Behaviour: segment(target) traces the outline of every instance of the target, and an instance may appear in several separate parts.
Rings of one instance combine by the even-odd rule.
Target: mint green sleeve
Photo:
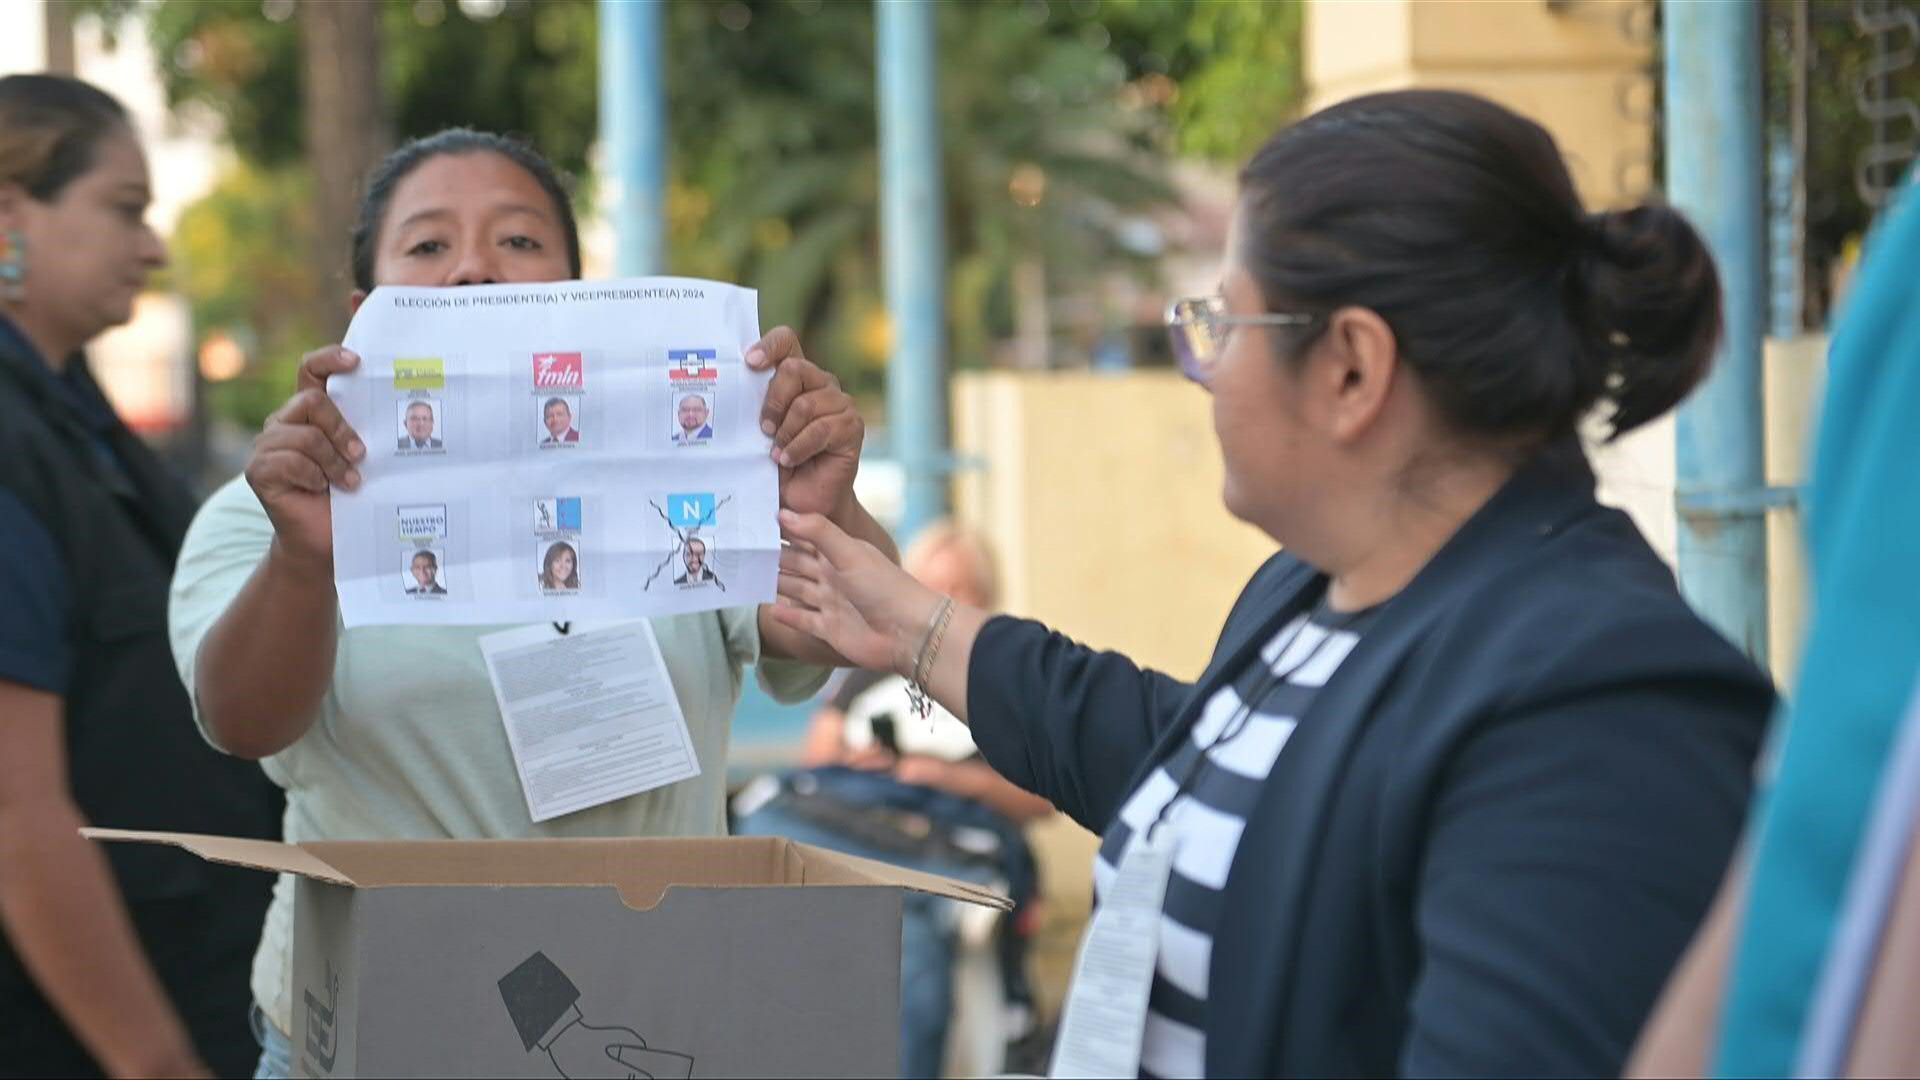
[[[799,703],[819,693],[835,669],[810,663],[763,656],[759,624],[759,607],[727,608],[720,613],[730,658],[736,665],[756,667],[759,686],[775,700],[784,704]]]
[[[170,641],[177,669],[193,701],[194,720],[204,738],[216,746],[202,718],[195,672],[198,650],[209,629],[231,603],[270,548],[273,535],[271,522],[244,478],[237,477],[219,489],[199,510],[187,533],[172,579],[168,616]]]

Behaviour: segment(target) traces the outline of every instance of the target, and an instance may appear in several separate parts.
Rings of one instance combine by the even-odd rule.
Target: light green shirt
[[[725,831],[725,774],[730,722],[741,690],[744,668],[761,660],[757,610],[747,607],[651,620],[702,770],[696,778],[536,824],[531,821],[477,639],[511,627],[367,627],[341,632],[332,682],[311,727],[295,744],[261,762],[268,776],[286,790],[285,837],[290,842],[317,840],[722,835]],[[188,533],[173,579],[169,618],[172,647],[182,678],[195,697],[196,722],[206,734],[193,675],[199,644],[268,551],[274,530],[264,510],[242,478],[223,486],[201,509]],[[292,880],[283,876],[276,886],[251,976],[254,997],[283,1033],[291,1029]],[[762,686],[778,700],[797,701],[818,690],[830,672],[817,666],[770,659],[758,665]]]

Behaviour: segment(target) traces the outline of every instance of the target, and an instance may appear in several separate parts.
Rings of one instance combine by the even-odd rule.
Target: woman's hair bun
[[[1613,404],[1610,426],[1616,436],[1654,419],[1678,404],[1707,374],[1722,329],[1721,290],[1713,259],[1702,237],[1680,213],[1660,203],[1587,215],[1569,278],[1569,304],[1579,336],[1581,381],[1598,387],[1598,397]]]

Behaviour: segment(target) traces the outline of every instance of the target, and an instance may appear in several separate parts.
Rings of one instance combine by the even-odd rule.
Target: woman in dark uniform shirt
[[[81,825],[278,837],[279,794],[254,765],[221,758],[200,740],[169,655],[164,612],[171,570],[195,504],[188,491],[118,419],[90,375],[80,349],[98,333],[126,321],[147,275],[166,261],[163,245],[143,220],[150,194],[145,159],[119,103],[84,83],[51,75],[0,78],[0,931],[0,1075],[246,1075],[257,1051],[243,1020],[248,966],[272,883],[268,876],[207,866],[181,851],[126,844],[105,852],[79,835]]]
[[[1623,512],[1601,505],[1575,429],[1600,404],[1615,433],[1665,414],[1705,375],[1721,321],[1717,276],[1701,239],[1677,213],[1658,204],[1587,214],[1548,132],[1488,100],[1425,89],[1371,95],[1339,103],[1280,132],[1246,166],[1219,295],[1177,303],[1169,315],[1182,367],[1210,391],[1228,509],[1284,546],[1245,586],[1202,678],[1190,685],[1078,645],[1036,623],[947,604],[826,524],[785,513],[781,618],[831,641],[847,659],[916,678],[971,730],[987,762],[1104,837],[1094,876],[1101,902],[1160,909],[1142,971],[1132,1039],[1076,1022],[1075,987],[1059,1037],[1088,1075],[1619,1075],[1636,1032],[1707,906],[1743,824],[1754,757],[1775,698],[1769,681],[1685,605],[1668,570]]]

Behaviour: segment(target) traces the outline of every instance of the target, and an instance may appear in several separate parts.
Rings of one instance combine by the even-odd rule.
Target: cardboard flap
[[[844,884],[893,886],[1009,912],[1015,906],[1009,897],[980,885],[836,852],[806,844],[790,843],[801,860],[802,884]]]
[[[290,873],[333,884],[353,886],[357,882],[304,847],[272,841],[194,834],[95,828],[82,828],[82,835],[97,841],[161,844],[183,848],[210,862],[239,866],[265,871]]]
[[[401,886],[542,886],[597,885],[616,887],[626,905],[637,910],[651,910],[673,886],[730,887],[781,884],[787,880],[780,854],[785,842],[766,839],[614,838],[545,838],[510,840],[316,841],[303,847],[365,888]]]

